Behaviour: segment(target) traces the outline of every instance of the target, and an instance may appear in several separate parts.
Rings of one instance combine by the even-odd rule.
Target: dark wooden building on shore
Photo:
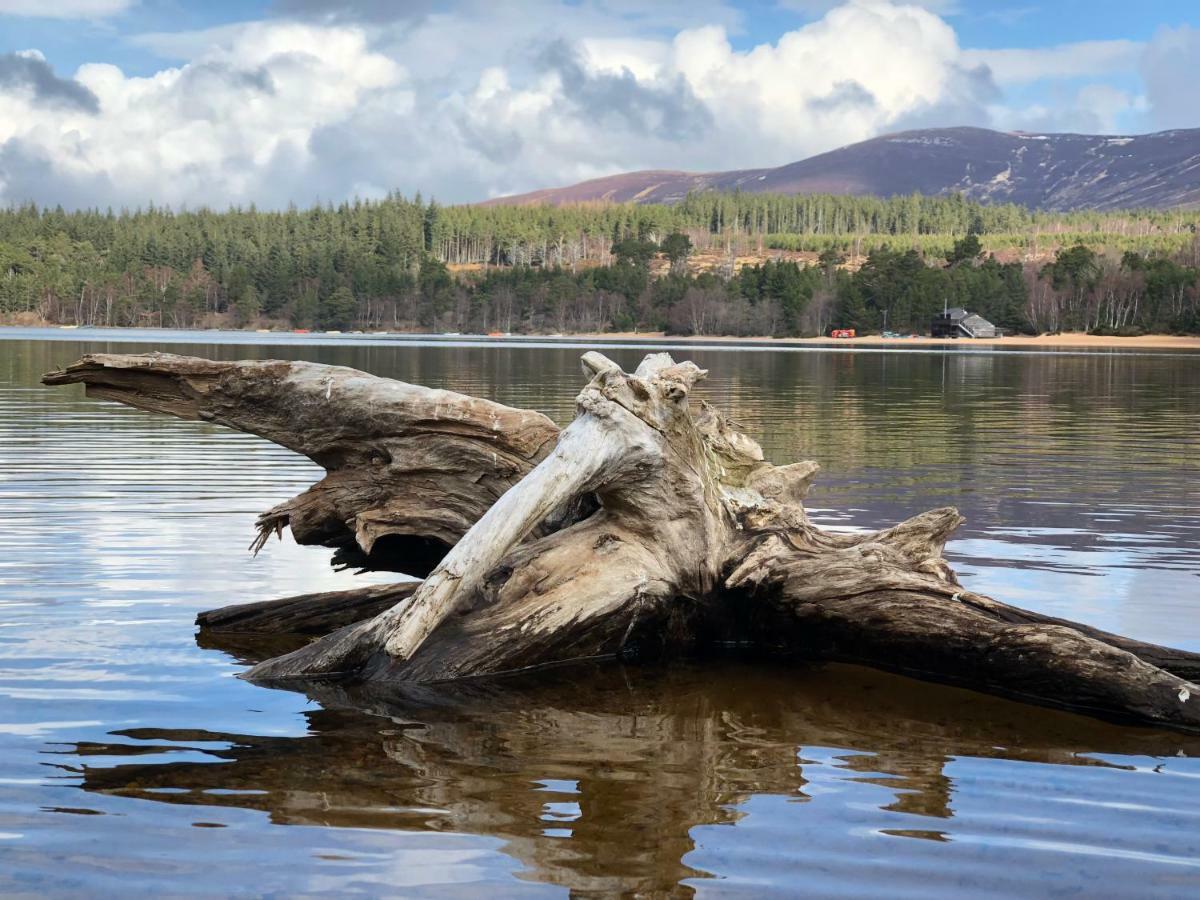
[[[1001,332],[991,323],[977,314],[973,314],[962,308],[948,308],[942,313],[934,317],[931,324],[931,337],[964,338],[992,338],[1001,336]]]

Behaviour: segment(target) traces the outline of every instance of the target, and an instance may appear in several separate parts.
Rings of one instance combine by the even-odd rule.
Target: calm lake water
[[[611,666],[438,691],[390,707],[335,692],[313,697],[255,687],[233,677],[245,667],[235,651],[197,646],[193,618],[201,609],[364,583],[329,569],[327,551],[274,542],[255,560],[247,552],[255,515],[320,477],[311,462],[250,436],[85,399],[81,388],[42,388],[38,376],[87,352],[158,349],[219,358],[304,358],[479,395],[569,420],[581,379],[578,347],[301,339],[258,335],[106,335],[10,333],[0,339],[0,893],[7,895],[249,895],[546,896],[613,894],[747,896],[1197,896],[1200,892],[1200,738],[1111,725],[846,666],[807,669],[734,662],[664,669]],[[699,348],[679,352],[711,370],[702,393],[758,438],[776,463],[814,457],[825,468],[808,505],[825,525],[877,528],[936,505],[956,504],[969,519],[948,552],[968,587],[1018,604],[1150,640],[1200,650],[1200,354],[791,351]],[[646,348],[604,351],[630,369]]]

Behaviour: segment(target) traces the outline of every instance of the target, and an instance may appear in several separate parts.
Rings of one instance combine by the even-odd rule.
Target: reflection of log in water
[[[745,798],[762,792],[806,801],[805,757],[833,748],[849,778],[869,780],[890,791],[884,808],[931,818],[923,835],[937,834],[940,820],[953,816],[952,781],[942,766],[956,756],[998,757],[1070,765],[1106,765],[1085,753],[1175,755],[1200,753],[1200,738],[1127,728],[836,664],[818,672],[725,662],[699,667],[573,669],[571,677],[460,683],[381,694],[379,689],[320,687],[311,694],[326,707],[307,713],[311,733],[297,738],[145,728],[115,733],[110,744],[80,743],[70,749],[68,769],[79,774],[84,790],[164,802],[263,810],[277,823],[472,832],[502,837],[533,878],[587,891],[667,891],[694,872],[684,862],[695,826],[736,821]],[[188,746],[209,761],[172,761]],[[116,766],[105,765],[108,756],[126,757]],[[901,833],[913,820],[898,816]],[[222,742],[222,749],[208,749],[203,742]]]

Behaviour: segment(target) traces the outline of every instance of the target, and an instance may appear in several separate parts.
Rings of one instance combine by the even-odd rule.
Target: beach
[[[708,336],[672,336],[662,332],[608,332],[587,334],[555,335],[580,340],[628,340],[665,341],[684,343],[692,342],[708,344],[727,341],[742,344],[801,344],[882,347],[922,346],[954,349],[978,346],[1013,347],[1050,350],[1058,348],[1079,349],[1127,349],[1200,350],[1200,336],[1151,334],[1134,337],[1101,336],[1082,333],[1068,333],[1037,335],[1019,335],[988,339],[912,337],[886,338],[879,335],[867,335],[846,339],[836,339],[825,337],[791,338]]]
[[[202,334],[221,334],[249,338],[256,336],[269,342],[272,336],[319,339],[323,337],[349,338],[380,337],[445,339],[451,337],[469,340],[528,342],[533,341],[610,343],[614,341],[636,343],[767,345],[783,347],[800,345],[881,348],[925,347],[956,350],[977,347],[1040,350],[1200,350],[1200,336],[1152,334],[1133,337],[1104,336],[1081,333],[1006,336],[1001,338],[952,339],[923,336],[887,338],[880,335],[867,335],[846,339],[824,337],[692,336],[670,335],[665,332],[593,332],[585,333],[488,335],[408,332],[401,331],[349,332],[328,331],[296,332],[289,329],[212,329],[201,331],[177,329],[107,328],[79,328],[68,326],[14,324],[0,324],[0,338],[37,337],[45,340],[76,335],[94,340],[103,335],[119,341],[124,336],[141,340],[156,334],[169,341],[176,334],[181,341]]]

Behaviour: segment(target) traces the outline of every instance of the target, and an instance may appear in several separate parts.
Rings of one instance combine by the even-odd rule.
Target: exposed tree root
[[[736,641],[815,659],[842,659],[1105,717],[1200,730],[1200,655],[1151,645],[1014,608],[963,589],[941,552],[961,519],[953,508],[930,511],[879,533],[853,534],[826,532],[810,523],[801,501],[818,466],[808,461],[778,468],[763,460],[759,446],[690,392],[705,373],[691,363],[652,353],[631,375],[597,352],[582,357],[589,381],[577,400],[577,418],[560,434],[544,416],[464,396],[392,382],[350,370],[303,363],[219,363],[173,356],[94,356],[46,377],[47,384],[85,382],[91,394],[146,409],[230,425],[305,453],[329,473],[312,489],[263,515],[257,546],[287,523],[299,541],[335,547],[343,560],[429,576],[411,594],[388,588],[204,614],[202,626],[331,632],[302,648],[256,664],[247,677],[264,682],[336,678],[378,682],[429,682],[513,672],[587,658],[695,651],[708,643]],[[390,559],[376,558],[384,538],[391,542]]]

